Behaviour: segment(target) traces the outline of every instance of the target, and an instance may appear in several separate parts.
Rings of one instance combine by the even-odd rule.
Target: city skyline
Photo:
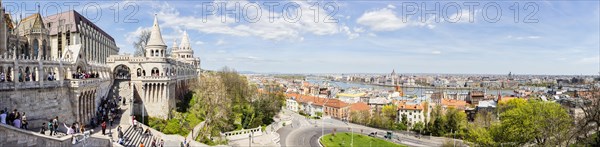
[[[271,11],[265,7],[265,3],[274,1],[235,1],[226,3],[228,9],[235,9],[236,3],[249,14],[260,14],[260,20],[256,21],[247,19],[251,15],[238,14],[241,21],[235,22],[237,16],[227,16],[224,23],[218,11],[204,17],[210,4],[222,4],[221,2],[203,1],[193,5],[188,5],[183,1],[166,2],[146,1],[125,1],[119,2],[108,1],[89,3],[83,2],[73,8],[89,18],[113,36],[122,53],[134,53],[132,43],[141,30],[148,29],[147,24],[151,23],[154,14],[158,15],[163,31],[165,43],[170,47],[185,29],[189,34],[196,56],[201,58],[203,68],[216,71],[225,65],[241,71],[249,71],[263,73],[389,73],[393,68],[399,73],[454,73],[477,74],[506,74],[510,72],[515,74],[554,75],[597,75],[600,67],[599,2],[589,1],[566,2],[560,1],[538,1],[530,3],[518,2],[520,13],[515,21],[515,2],[475,2],[471,3],[435,2],[398,2],[394,1],[380,2],[350,1],[328,3],[324,2],[319,3],[319,10],[314,8],[314,2],[298,1],[294,2],[302,12],[301,18],[294,23],[281,17],[284,6],[290,2],[281,2]],[[17,19],[19,14],[36,13],[34,1],[19,2],[5,1],[3,5]],[[320,20],[329,14],[324,6],[336,7],[334,16],[329,20],[337,20],[337,23],[321,21],[314,23],[315,9],[319,11]],[[57,13],[52,3],[40,3],[42,15],[47,16]],[[421,20],[420,10],[423,5],[427,9],[436,9],[438,13]],[[503,11],[499,20],[494,19],[496,5]],[[103,12],[98,19],[93,19],[96,12],[90,8],[99,9]],[[68,10],[67,4],[53,2],[64,11]],[[414,16],[407,12],[416,4],[416,9]],[[273,22],[269,22],[268,12],[276,16]],[[138,7],[137,12],[125,8],[129,6]],[[17,11],[10,5],[24,7]],[[261,12],[251,10],[259,7]],[[114,14],[115,10],[119,10],[119,15]],[[473,9],[469,10],[470,5],[475,5]],[[120,8],[113,10],[117,4]],[[533,8],[538,10],[535,14]]]

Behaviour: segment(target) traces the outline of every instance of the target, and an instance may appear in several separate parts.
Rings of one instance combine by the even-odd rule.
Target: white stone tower
[[[156,14],[155,13],[154,23],[152,27],[151,34],[145,48],[146,52],[146,57],[165,57],[167,47],[163,40],[157,18]]]
[[[181,43],[177,49],[178,50],[173,49],[173,56],[176,58],[188,60],[189,59],[193,59],[194,57],[194,53],[192,48],[191,45],[187,31],[184,31],[182,38]]]

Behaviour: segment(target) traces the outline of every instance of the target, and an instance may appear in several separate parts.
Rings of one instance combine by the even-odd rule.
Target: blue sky
[[[598,74],[600,61],[599,1],[535,1],[530,3],[504,1],[462,2],[380,1],[169,1],[115,1],[81,2],[58,1],[39,3],[44,16],[68,10],[70,5],[78,5],[73,8],[90,19],[115,38],[122,53],[133,53],[132,41],[139,32],[150,27],[155,13],[158,17],[165,42],[170,46],[176,38],[180,41],[182,32],[186,30],[190,36],[195,55],[201,58],[203,68],[215,70],[227,65],[241,71],[293,73],[387,73],[394,69],[400,73],[468,73],[505,74],[510,72],[517,74]],[[16,17],[21,13],[27,14],[37,12],[35,1],[18,2],[14,1],[3,1],[3,6]],[[229,10],[230,14],[220,13],[222,8]],[[216,5],[216,10],[211,12],[210,5]],[[438,14],[421,14],[425,12],[433,12]],[[268,5],[278,4],[270,9]]]

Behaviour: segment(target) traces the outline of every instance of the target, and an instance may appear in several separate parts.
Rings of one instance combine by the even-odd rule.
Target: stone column
[[[168,97],[167,93],[168,89],[167,90],[168,86],[168,83],[165,83],[163,86],[163,92],[162,90],[163,94],[163,95],[160,101],[161,102],[165,102],[166,98]]]
[[[158,90],[158,83],[156,83],[154,84],[153,85],[152,97],[150,101],[150,102],[154,102],[154,101],[157,97],[156,93]]]
[[[82,101],[81,100],[82,96],[81,95],[83,94],[79,93],[81,94],[76,94],[77,100],[76,98],[77,103],[76,101],[77,106],[76,104],[75,108],[76,112],[75,117],[76,115],[76,120],[78,120],[78,122],[81,118],[81,105]]]
[[[89,97],[87,93],[83,98],[84,102],[82,106],[83,106],[82,109],[83,109],[82,111],[84,112],[83,119],[79,122],[87,122],[87,121],[89,118]]]

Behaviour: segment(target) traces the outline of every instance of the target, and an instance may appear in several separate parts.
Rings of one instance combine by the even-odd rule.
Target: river
[[[344,90],[353,89],[360,89],[381,90],[394,90],[394,87],[365,84],[357,83],[353,83],[338,81],[332,81],[317,79],[309,79],[308,82],[312,84],[319,84],[328,83],[330,86],[334,86]],[[413,95],[422,96],[427,91],[445,91],[449,93],[467,93],[472,90],[477,90],[479,89],[484,90],[483,88],[463,89],[448,88],[436,87],[401,87],[405,95]],[[497,94],[499,91],[503,95],[513,95],[515,94],[513,90],[509,90],[503,89],[505,90],[485,90],[487,94]]]

